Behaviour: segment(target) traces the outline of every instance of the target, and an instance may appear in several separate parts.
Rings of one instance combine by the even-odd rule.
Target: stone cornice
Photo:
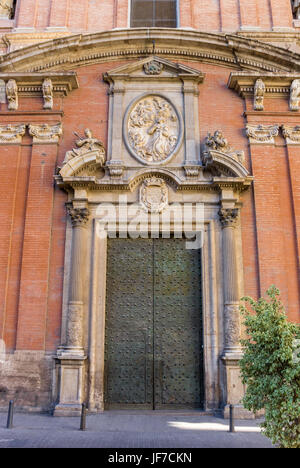
[[[81,34],[63,37],[22,48],[0,57],[0,72],[12,71],[41,72],[49,70],[73,69],[83,65],[119,59],[133,59],[154,54],[163,57],[168,57],[181,60],[189,60],[212,63],[232,68],[256,70],[267,72],[295,72],[300,71],[300,55],[285,49],[250,38],[243,37],[236,34],[213,33],[206,33],[194,30],[167,28],[131,28],[133,29],[115,30],[91,34]],[[155,41],[155,48],[153,51],[153,41]]]
[[[242,97],[252,97],[254,93],[255,84],[258,79],[262,80],[265,86],[265,95],[272,97],[279,97],[290,94],[290,88],[293,81],[300,78],[300,73],[257,73],[249,71],[247,72],[231,72],[228,82],[228,87],[234,90]]]
[[[14,72],[0,73],[0,80],[4,80],[6,82],[13,80],[17,83],[17,91],[19,96],[43,96],[43,84],[46,79],[50,79],[53,86],[53,95],[68,95],[73,90],[78,88],[79,86],[76,74],[73,70],[68,72],[49,72],[45,74],[37,73],[28,73]]]

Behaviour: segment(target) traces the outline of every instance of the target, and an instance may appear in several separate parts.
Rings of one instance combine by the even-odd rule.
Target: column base
[[[243,407],[242,405],[234,405],[234,419],[239,419],[252,420],[256,418],[256,415]],[[223,408],[222,413],[222,417],[225,419],[229,419],[230,409],[230,405],[227,405]]]
[[[81,415],[82,407],[83,406],[79,405],[57,404],[53,412],[53,416],[58,417],[68,417],[77,416],[77,417]]]

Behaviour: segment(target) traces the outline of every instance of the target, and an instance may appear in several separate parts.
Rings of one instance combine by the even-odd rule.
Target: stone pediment
[[[137,81],[144,80],[154,79],[155,81],[160,80],[165,80],[180,79],[187,80],[187,79],[196,81],[198,83],[202,83],[204,79],[205,75],[197,70],[179,63],[175,63],[160,57],[153,55],[151,55],[144,59],[136,61],[136,62],[124,65],[114,69],[104,74],[104,79],[109,82],[112,81],[133,79]]]

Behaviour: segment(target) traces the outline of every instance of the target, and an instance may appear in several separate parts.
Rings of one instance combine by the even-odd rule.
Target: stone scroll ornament
[[[165,99],[159,96],[149,96],[138,101],[130,111],[127,126],[127,132],[129,147],[132,153],[142,162],[150,164],[153,163],[162,163],[168,159],[175,151],[179,139],[180,131],[180,125],[178,116],[172,105]]]
[[[103,166],[105,159],[105,150],[102,142],[96,138],[94,138],[92,133],[90,129],[86,129],[84,138],[80,137],[79,138],[75,143],[77,148],[73,148],[72,150],[67,152],[64,160],[63,165],[67,164],[72,159],[80,156],[84,156],[89,153],[93,152],[97,152],[96,162]],[[77,136],[79,136],[76,132],[75,134]]]

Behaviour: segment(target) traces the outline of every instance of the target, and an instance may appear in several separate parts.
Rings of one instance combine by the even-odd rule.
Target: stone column
[[[240,344],[241,330],[240,322],[238,277],[237,258],[235,235],[235,231],[239,216],[239,210],[235,208],[221,208],[219,212],[220,220],[222,227],[223,272],[224,300],[224,349],[222,357],[223,368],[224,410],[224,417],[229,417],[229,405],[234,403],[236,418],[243,418],[252,417],[252,414],[243,408],[241,400],[244,394],[244,387],[241,381],[240,375],[239,362],[242,356],[242,349]]]
[[[86,243],[86,228],[89,218],[89,209],[83,206],[78,207],[73,206],[68,208],[68,213],[71,218],[73,228],[72,237],[71,262],[66,333],[66,343],[58,349],[57,356],[56,377],[57,397],[58,403],[55,408],[54,413],[55,416],[62,416],[79,415],[81,410],[81,405],[84,399],[84,366],[86,358],[83,345],[83,310],[84,306],[83,289],[83,282],[85,271],[86,251],[85,247]]]
[[[238,209],[229,209],[221,208],[219,214],[223,232],[222,233],[223,261],[224,289],[224,354],[241,352],[241,346],[239,342],[240,338],[240,331],[239,294],[238,282],[237,261],[235,242],[235,229],[238,219]]]

